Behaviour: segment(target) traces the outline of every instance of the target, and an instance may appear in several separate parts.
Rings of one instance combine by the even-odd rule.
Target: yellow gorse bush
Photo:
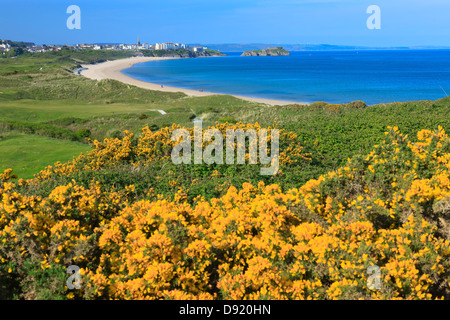
[[[13,170],[11,169],[7,169],[2,173],[0,173],[0,182],[6,182],[17,178],[17,176],[13,174]]]
[[[148,164],[157,159],[170,159],[173,147],[180,142],[171,140],[174,130],[181,129],[187,130],[190,134],[192,146],[194,145],[194,128],[188,127],[183,127],[173,124],[172,127],[166,127],[156,131],[151,131],[148,126],[142,129],[142,134],[137,137],[132,133],[128,131],[124,131],[124,139],[106,139],[102,142],[95,140],[91,142],[93,150],[86,154],[82,154],[72,161],[63,164],[59,163],[48,167],[35,176],[35,179],[29,182],[37,183],[54,178],[56,176],[66,176],[72,173],[87,170],[98,170],[107,167],[113,167],[120,163],[125,162],[130,164],[137,168]],[[299,159],[310,160],[310,154],[304,153],[302,146],[297,143],[297,135],[292,132],[287,132],[283,129],[279,129],[280,149],[279,160],[280,166],[290,165],[295,164]],[[202,135],[206,135],[207,129],[218,129],[226,140],[226,130],[255,130],[258,136],[258,142],[261,129],[267,129],[267,144],[270,152],[271,138],[271,130],[278,126],[275,122],[273,127],[264,128],[257,123],[253,124],[246,124],[242,123],[232,124],[227,123],[223,124],[216,123],[216,125],[203,128]],[[202,146],[203,150],[209,143],[206,139],[202,139]],[[247,149],[246,154],[246,161],[248,161],[249,155]],[[236,141],[234,145],[236,151]]]
[[[153,202],[141,201],[126,209],[102,229],[99,244],[102,251],[101,263],[98,270],[87,272],[87,277],[95,290],[95,297],[122,299],[296,299],[373,298],[377,299],[412,298],[431,298],[430,288],[448,266],[449,242],[433,236],[434,228],[427,222],[410,217],[401,228],[377,230],[370,221],[345,221],[340,219],[334,223],[323,227],[317,223],[302,221],[292,208],[302,202],[300,194],[294,190],[284,194],[276,185],[265,186],[262,182],[258,187],[244,185],[241,191],[231,188],[224,197],[208,202],[199,202],[194,209],[187,204],[162,201]],[[367,286],[367,268],[372,265],[380,265],[384,286],[381,291],[370,291]],[[432,269],[425,272],[424,263]]]
[[[283,190],[277,185],[243,183],[241,188],[230,187],[223,196],[208,201],[200,197],[190,205],[181,189],[171,200],[161,197],[157,200],[135,199],[133,186],[114,191],[106,191],[95,181],[86,189],[75,182],[56,187],[46,196],[21,194],[17,191],[23,181],[15,183],[3,177],[0,186],[0,279],[6,282],[19,277],[30,288],[27,298],[33,298],[33,282],[28,275],[30,269],[38,275],[64,274],[66,266],[74,264],[82,266],[83,288],[70,293],[69,298],[102,299],[435,299],[449,296],[450,262],[450,235],[445,227],[449,220],[450,178],[450,140],[443,130],[418,132],[418,142],[412,142],[395,128],[391,128],[386,140],[365,157],[354,157],[346,166],[291,190]],[[155,133],[145,128],[143,136],[134,142],[130,133],[122,140],[109,140],[103,143],[94,143],[94,151],[69,163],[44,170],[36,179],[47,179],[71,170],[82,170],[78,163],[97,169],[125,158],[138,166],[157,157],[168,157],[173,146],[168,141],[175,126]],[[372,266],[380,267],[381,287],[374,289],[368,286],[370,274],[366,271]],[[218,125],[220,130],[227,129],[226,125]],[[293,147],[289,152],[302,149]]]

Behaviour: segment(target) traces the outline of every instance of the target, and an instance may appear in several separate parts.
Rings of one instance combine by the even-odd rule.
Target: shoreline
[[[111,79],[119,81],[123,83],[136,86],[141,88],[166,92],[181,92],[192,97],[198,97],[216,95],[228,95],[213,92],[199,91],[168,86],[161,87],[161,84],[157,84],[144,81],[133,78],[121,72],[123,70],[131,67],[136,64],[145,62],[161,60],[176,59],[180,59],[182,58],[170,57],[133,57],[130,58],[108,61],[96,64],[80,65],[83,67],[75,73],[86,77],[95,80]],[[229,94],[232,96],[243,100],[270,105],[271,106],[280,105],[278,106],[294,104],[308,104],[304,102],[285,101],[280,100],[242,96]]]

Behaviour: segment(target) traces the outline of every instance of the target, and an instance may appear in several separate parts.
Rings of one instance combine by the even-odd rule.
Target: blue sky
[[[101,42],[124,43],[136,43],[138,35],[142,42],[171,42],[212,44],[217,43],[249,43],[322,44],[377,46],[412,46],[417,45],[450,46],[450,0],[340,0],[163,0],[129,0],[125,1],[111,0],[0,0],[0,39],[6,39],[46,43],[68,44]],[[69,16],[66,12],[67,7],[73,4],[81,7],[81,30],[68,30],[65,22]],[[369,5],[378,5],[381,9],[381,30],[370,30],[365,26],[369,15],[365,12]]]

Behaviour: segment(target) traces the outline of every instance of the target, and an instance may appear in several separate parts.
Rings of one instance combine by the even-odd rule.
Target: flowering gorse
[[[86,188],[74,181],[55,187],[47,195],[35,195],[26,188],[69,171],[82,170],[86,167],[100,169],[121,161],[129,161],[139,167],[159,157],[170,157],[170,129],[154,133],[144,128],[144,135],[134,141],[130,133],[122,140],[111,140],[94,144],[94,151],[69,163],[46,169],[33,180],[11,182],[11,178],[3,178],[0,187],[0,279],[10,295],[19,294],[26,298],[38,298],[46,295],[41,287],[50,288],[52,295],[77,299],[432,299],[449,297],[450,263],[450,236],[448,227],[450,219],[450,140],[443,130],[419,132],[417,142],[412,142],[395,128],[391,128],[386,139],[367,156],[356,156],[345,166],[291,190],[283,190],[278,184],[244,183],[240,188],[230,187],[219,197],[209,199],[199,196],[192,202],[188,201],[184,190],[180,189],[169,199],[162,196],[137,195],[133,185],[115,190],[105,190],[99,182],[94,181]],[[65,274],[65,267],[75,264],[81,267],[82,286],[79,290],[69,291],[58,275]],[[374,289],[367,286],[370,266],[379,266],[381,287]],[[301,153],[301,148],[292,145],[283,158],[289,163],[291,151]],[[212,179],[218,175],[215,169],[211,174]],[[3,176],[8,177],[13,173],[5,172]]]

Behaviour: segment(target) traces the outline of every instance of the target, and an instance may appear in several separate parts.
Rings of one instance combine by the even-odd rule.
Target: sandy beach
[[[83,70],[79,72],[79,74],[88,78],[97,80],[108,79],[113,79],[128,84],[147,89],[168,92],[182,92],[189,96],[195,96],[199,97],[202,96],[217,95],[217,93],[201,91],[165,86],[161,87],[161,84],[151,83],[135,79],[124,74],[120,71],[131,67],[136,64],[150,61],[172,59],[179,59],[177,58],[142,57],[134,57],[123,59],[103,62],[103,63],[87,65],[82,65]],[[270,105],[304,104],[303,102],[285,101],[233,95],[234,97],[245,100]]]

